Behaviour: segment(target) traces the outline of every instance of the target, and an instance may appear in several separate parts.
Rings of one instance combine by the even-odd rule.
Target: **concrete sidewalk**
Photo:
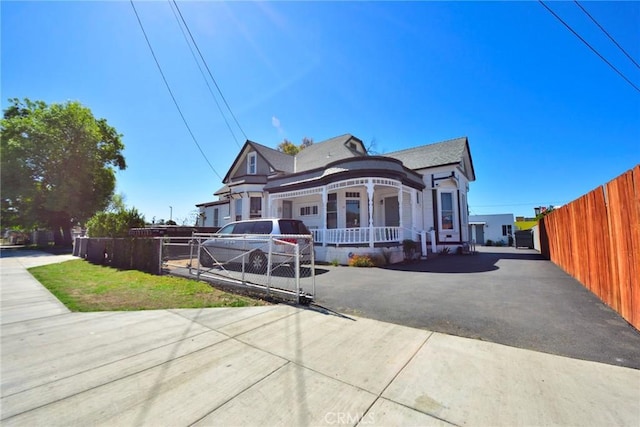
[[[1,364],[1,425],[305,425],[638,425],[640,421],[640,370],[572,359],[371,320],[282,305],[244,308],[169,310],[134,312],[72,313],[60,309],[59,304],[21,267],[34,261],[3,258],[0,263],[3,302]],[[19,295],[23,289],[30,294],[18,310],[15,305],[5,314],[5,296]]]

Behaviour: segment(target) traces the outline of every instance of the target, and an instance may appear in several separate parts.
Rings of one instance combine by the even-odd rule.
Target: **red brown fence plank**
[[[552,212],[540,221],[542,253],[576,279],[638,329],[640,329],[640,165],[636,165],[633,169],[566,205]]]
[[[640,165],[637,165],[633,170],[633,182],[634,192],[633,201],[634,199],[633,207],[631,232],[632,248],[632,259],[631,264],[632,268],[631,272],[632,276],[631,296],[632,302],[631,306],[632,314],[632,322],[636,327],[640,329],[640,300]]]

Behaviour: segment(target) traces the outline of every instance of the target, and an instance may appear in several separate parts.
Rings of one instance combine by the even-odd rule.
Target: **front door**
[[[355,228],[360,227],[360,200],[357,200],[346,200],[346,228]]]
[[[474,230],[471,230],[470,237],[472,240],[475,239],[475,243],[480,245],[484,245],[484,224],[472,224],[468,227],[472,228],[473,226]]]
[[[399,205],[397,197],[388,197],[384,199],[385,224],[385,226],[389,226],[398,227],[399,225]]]
[[[293,218],[292,213],[292,201],[284,200],[282,203],[283,207],[282,214],[282,218],[287,219],[291,219]]]

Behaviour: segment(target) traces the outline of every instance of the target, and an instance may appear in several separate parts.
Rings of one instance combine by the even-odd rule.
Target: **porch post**
[[[404,234],[403,213],[403,186],[404,185],[400,184],[398,195],[399,213],[399,237],[400,241],[404,241]]]
[[[322,215],[322,245],[324,248],[327,244],[327,240],[326,236],[327,232],[327,214],[326,210],[328,198],[326,184],[322,188],[322,205],[321,209]]]
[[[416,197],[417,192],[416,190],[412,188],[410,193],[411,199],[411,221],[412,239],[417,241],[416,222],[416,208],[417,204],[416,201],[417,195]]]
[[[368,198],[368,209],[369,243],[369,247],[372,248],[374,247],[374,240],[373,217],[373,203],[374,189],[374,185],[369,178],[366,185]]]

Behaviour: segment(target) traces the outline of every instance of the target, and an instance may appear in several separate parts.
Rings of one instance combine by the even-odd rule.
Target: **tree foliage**
[[[290,141],[286,139],[285,139],[277,146],[277,150],[286,154],[292,155],[296,155],[300,150],[300,148]]]
[[[143,228],[145,225],[145,218],[140,214],[136,208],[127,209],[121,208],[116,211],[103,211],[97,213],[87,221],[87,232],[90,237],[128,237],[130,228]]]
[[[314,143],[312,138],[304,137],[300,145],[296,145],[292,142],[286,139],[285,139],[277,146],[277,150],[286,154],[295,155],[305,148],[310,146]]]
[[[4,112],[0,128],[2,198],[1,203],[3,226],[15,226],[27,229],[37,227],[52,228],[57,243],[71,243],[70,227],[83,223],[95,213],[102,210],[107,206],[115,188],[115,170],[127,168],[122,152],[124,148],[120,134],[103,119],[95,118],[90,109],[75,101],[48,105],[42,101],[20,100],[16,98],[8,100],[12,103]]]
[[[553,205],[548,206],[550,207],[541,207],[540,209],[540,213],[537,214],[535,218],[536,220],[537,221],[549,214],[556,209],[555,208]]]

